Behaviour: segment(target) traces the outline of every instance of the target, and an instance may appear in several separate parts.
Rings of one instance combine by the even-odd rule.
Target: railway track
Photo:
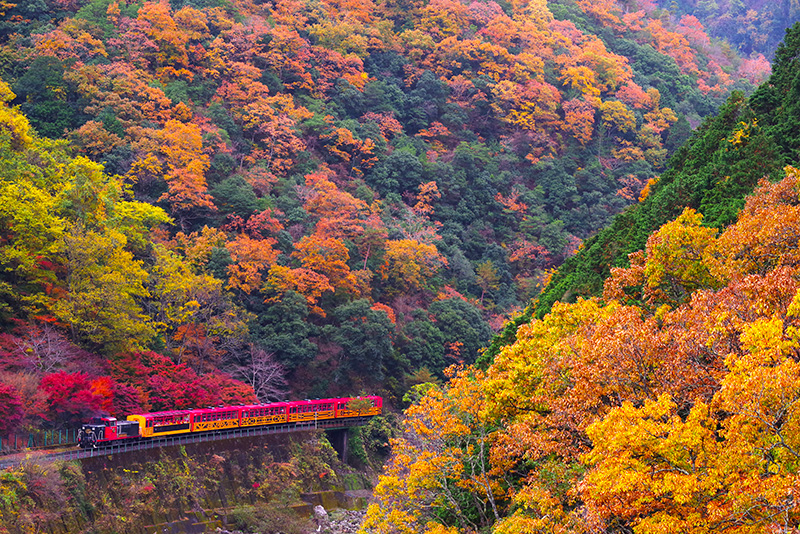
[[[79,460],[101,456],[106,456],[156,448],[187,444],[265,435],[307,431],[318,429],[334,430],[366,425],[372,416],[327,420],[290,423],[257,427],[249,427],[198,433],[181,434],[159,438],[150,438],[135,440],[121,440],[110,445],[91,449],[81,449],[59,450],[50,452],[45,450],[33,450],[0,458],[0,470],[25,463],[45,463],[60,460]]]

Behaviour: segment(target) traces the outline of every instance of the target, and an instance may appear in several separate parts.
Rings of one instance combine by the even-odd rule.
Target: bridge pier
[[[341,461],[346,464],[347,463],[348,435],[348,429],[337,429],[333,430],[326,430],[326,434],[330,443],[337,452]]]

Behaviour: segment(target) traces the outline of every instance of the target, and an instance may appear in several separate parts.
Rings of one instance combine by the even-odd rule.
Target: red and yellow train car
[[[139,423],[139,427],[140,437],[166,436],[191,432],[191,417],[192,411],[184,410],[169,411],[129,415],[127,421],[135,421]]]
[[[287,423],[288,419],[287,416],[289,403],[274,403],[265,405],[253,405],[241,407],[240,420],[240,426],[245,427]]]
[[[297,401],[288,403],[288,422],[304,422],[324,420],[335,418],[335,406],[337,399],[322,399],[318,400],[313,400]]]
[[[378,396],[365,396],[356,398],[346,398],[336,399],[336,418],[358,417],[379,415],[382,411],[382,398]]]
[[[230,429],[235,428],[240,426],[240,414],[242,407],[238,406],[224,407],[191,410],[192,432],[199,432]]]

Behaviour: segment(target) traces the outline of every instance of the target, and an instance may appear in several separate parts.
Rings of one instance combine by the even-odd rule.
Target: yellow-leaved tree
[[[447,389],[431,385],[419,401],[406,411],[405,434],[391,442],[395,453],[375,489],[376,502],[370,505],[362,529],[367,532],[396,533],[447,533],[476,531],[493,523],[499,518],[498,501],[504,494],[503,483],[492,474],[489,460],[494,422],[487,418],[486,399],[482,388],[483,372],[473,369],[450,368],[447,373],[451,379]]]

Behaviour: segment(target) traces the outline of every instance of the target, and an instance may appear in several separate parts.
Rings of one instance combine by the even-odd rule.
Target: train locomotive
[[[382,398],[378,396],[366,396],[355,398],[335,398],[222,407],[186,410],[176,410],[128,415],[124,422],[112,417],[97,417],[81,426],[78,436],[78,446],[82,448],[94,448],[118,443],[122,440],[135,440],[180,434],[218,431],[236,428],[298,423],[380,415],[382,411]],[[351,401],[368,401],[355,406]]]

